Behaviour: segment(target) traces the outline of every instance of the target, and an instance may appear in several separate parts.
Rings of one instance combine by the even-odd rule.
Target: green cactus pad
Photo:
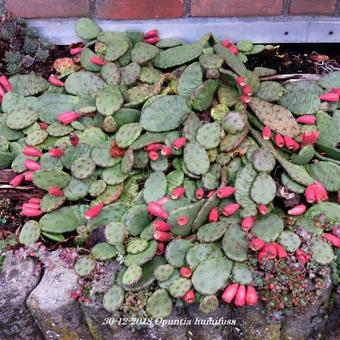
[[[264,174],[265,173],[261,173],[257,175],[257,176],[251,187],[251,199],[258,204],[264,204],[266,205],[270,203],[275,198],[276,190],[277,190],[275,182],[270,175]]]
[[[90,71],[96,72],[100,71],[101,65],[94,64],[91,62],[91,58],[94,57],[98,57],[98,55],[88,48],[84,48],[84,49],[81,53],[81,60],[80,58],[81,65],[85,70]]]
[[[197,62],[191,64],[184,70],[178,82],[177,90],[178,94],[184,97],[189,98],[190,96],[197,87],[203,83],[203,76],[202,69],[199,63]]]
[[[121,69],[121,84],[126,85],[130,85],[135,84],[138,79],[141,69],[139,65],[135,63],[132,63],[122,68]]]
[[[88,193],[93,197],[97,197],[102,194],[105,190],[107,186],[107,184],[102,180],[98,180],[94,182],[93,182],[89,188]]]
[[[129,43],[124,37],[120,37],[118,35],[114,41],[110,41],[110,43],[107,47],[106,53],[105,56],[105,60],[110,62],[115,61],[121,57],[123,57],[125,53],[129,51]]]
[[[119,222],[111,222],[105,226],[105,237],[108,243],[113,245],[124,242],[125,238],[127,235],[127,229],[126,227],[123,223]]]
[[[212,105],[214,97],[214,95],[218,88],[220,84],[220,81],[216,79],[209,79],[205,81],[195,89],[191,95],[190,100],[193,109],[194,109],[201,112],[206,110]]]
[[[198,240],[202,242],[214,242],[221,238],[224,234],[227,228],[227,224],[224,222],[218,222],[216,223],[211,223],[204,225],[198,230],[197,235]]]
[[[224,152],[229,152],[234,150],[241,145],[244,140],[246,139],[248,132],[248,127],[246,127],[243,131],[238,133],[232,134],[230,133],[225,136],[222,140],[220,146],[220,150]]]
[[[94,270],[96,266],[96,262],[92,257],[88,256],[83,256],[79,257],[74,266],[74,268],[77,274],[83,277],[83,276],[87,276],[91,274]]]
[[[67,199],[71,201],[75,201],[81,199],[87,195],[89,187],[87,184],[80,180],[75,178],[76,177],[71,176],[71,178],[68,184],[63,190],[64,194]]]
[[[115,246],[112,245],[105,242],[103,242],[96,244],[91,250],[91,254],[95,259],[103,261],[108,260],[115,257],[117,255],[117,251]]]
[[[96,38],[101,31],[101,30],[97,24],[92,20],[88,18],[79,18],[77,22],[75,28],[76,34],[81,38],[87,40],[91,40]]]
[[[252,158],[253,165],[255,169],[256,170],[260,172],[270,172],[274,169],[275,165],[276,162],[274,157],[269,153],[264,150],[264,149],[261,148],[256,150],[253,154],[251,158]]]
[[[120,184],[116,185],[108,185],[104,191],[104,192],[99,195],[94,202],[97,203],[101,203],[101,202],[105,205],[112,203],[118,200],[122,194],[124,187],[124,185],[123,184]]]
[[[32,146],[36,146],[41,144],[48,138],[48,134],[45,130],[39,129],[37,130],[35,130],[28,134],[26,138],[26,144]]]
[[[164,38],[166,39],[162,39],[155,45],[159,48],[165,49],[182,45],[183,44],[181,40],[173,38]]]
[[[167,220],[167,223],[173,226],[172,230],[170,231],[175,235],[185,236],[189,234],[190,234],[192,224],[197,215],[197,214],[201,207],[203,203],[203,201],[199,201],[199,202],[194,203],[171,210],[171,211]],[[183,226],[179,225],[177,219],[182,216],[186,216],[188,218],[188,222],[187,224]]]
[[[283,230],[284,226],[283,221],[278,215],[272,214],[268,214],[264,216],[259,216],[255,221],[253,225],[252,232],[253,233],[258,237],[267,242],[275,241]]]
[[[248,249],[248,242],[246,241],[245,234],[240,227],[240,222],[237,218],[230,219],[232,218],[227,218],[228,224],[229,224],[222,241],[222,247],[226,256],[234,261],[243,262],[247,259]]]
[[[209,168],[210,164],[207,152],[206,151],[201,145],[195,142],[190,142],[185,145],[184,152],[184,158],[183,156],[184,163],[189,172],[193,172],[192,173],[197,175],[201,175],[207,172]]]
[[[127,266],[134,264],[142,265],[148,262],[156,255],[157,247],[157,242],[155,241],[150,241],[147,248],[143,251],[137,254],[128,254],[124,260],[124,264]]]
[[[190,290],[191,286],[192,285],[190,280],[185,278],[180,278],[174,281],[173,281],[168,290],[169,290],[170,295],[176,298],[181,298]]]
[[[226,113],[223,118],[222,125],[225,131],[231,133],[231,134],[235,134],[243,131],[247,124],[245,115],[239,112],[235,111],[231,111],[227,113]]]
[[[157,99],[147,106],[144,105],[141,115],[140,123],[146,131],[156,132],[169,131],[177,128],[185,119],[189,113],[190,109],[187,104],[184,98],[180,96],[175,95],[171,96],[164,96]]]
[[[106,83],[97,75],[91,72],[85,71],[81,71],[70,74],[67,78],[65,82],[65,88],[67,92],[74,95],[85,96],[92,95],[102,88],[106,86]]]
[[[61,137],[65,136],[69,134],[73,131],[73,129],[72,127],[68,125],[65,125],[55,122],[48,126],[47,131],[50,136],[57,137]]]
[[[207,70],[210,69],[217,69],[221,67],[222,67],[224,61],[222,57],[218,55],[213,54],[211,55],[207,54],[203,54],[199,57],[199,61],[202,67]]]
[[[324,75],[320,78],[319,83],[320,86],[326,89],[337,87],[340,87],[340,73],[339,71],[335,71]]]
[[[275,132],[283,135],[287,135],[291,137],[295,137],[300,134],[300,129],[291,112],[281,106],[269,103],[258,98],[252,97],[249,105],[252,110],[256,115],[259,120],[266,126],[270,127]]]
[[[182,277],[180,275],[178,269],[175,269],[173,273],[170,277],[170,278],[166,280],[161,282],[159,281],[157,282],[159,286],[160,287],[164,289],[169,289],[169,288],[173,282]]]
[[[214,294],[218,291],[224,288],[226,285],[232,269],[233,263],[229,260],[223,257],[219,257],[217,258],[209,258],[205,261],[199,264],[195,270],[192,277],[192,283],[194,288],[200,293],[205,295],[209,295]]]
[[[284,87],[279,83],[274,81],[265,81],[261,82],[259,90],[257,94],[258,98],[259,98],[266,101],[273,102],[277,101],[284,95],[285,91]]]
[[[178,187],[182,186],[184,179],[184,174],[181,170],[177,170],[177,169],[168,173],[166,177],[167,187],[167,194],[170,194],[172,190]]]
[[[48,194],[45,194],[40,203],[40,208],[42,212],[47,213],[57,209],[61,207],[65,201],[67,197],[63,196],[52,196]]]
[[[237,282],[241,285],[247,285],[252,283],[252,276],[253,272],[251,267],[248,265],[244,263],[240,263],[236,262],[233,267],[232,273],[233,277],[233,282]]]
[[[103,170],[101,176],[102,178],[107,184],[112,185],[116,185],[124,182],[128,175],[121,172],[121,165],[119,162],[118,164],[112,167],[107,168]]]
[[[116,64],[112,63],[106,63],[105,65],[101,67],[100,72],[101,77],[105,80],[107,84],[112,85],[118,85],[120,82],[120,72],[119,68]]]
[[[318,138],[318,143],[320,143],[327,146],[336,146],[340,139],[339,136],[339,129],[334,118],[322,111],[318,111],[316,115],[317,120],[316,121],[317,129],[320,133],[319,140]]]
[[[209,214],[212,208],[217,207],[220,201],[220,199],[216,196],[218,195],[213,195],[210,197],[205,201],[200,209],[197,214],[192,224],[192,230],[196,230],[202,226],[208,219]]]
[[[170,279],[170,278],[174,272],[174,268],[175,269],[172,265],[168,264],[165,264],[160,266],[155,270],[154,275],[157,281],[162,282],[167,280]]]
[[[143,274],[143,269],[139,265],[133,264],[127,268],[122,277],[122,281],[123,285],[129,286],[133,286],[135,284],[142,278]]]
[[[283,231],[280,235],[278,239],[278,242],[284,247],[287,252],[294,252],[300,247],[301,241],[299,237],[296,233],[288,231]]]
[[[34,172],[32,180],[34,184],[35,185],[39,188],[46,190],[48,190],[49,187],[56,186],[60,188],[63,188],[67,186],[70,180],[70,176],[66,173],[60,170],[54,169],[44,169]]]
[[[209,149],[216,148],[219,144],[220,142],[221,128],[219,123],[213,122],[215,123],[209,123],[204,125],[197,130],[196,139],[205,149]]]
[[[147,180],[145,182],[143,193],[144,200],[148,203],[148,202],[153,201],[157,201],[166,195],[167,185],[166,177],[163,172],[159,171],[155,172],[151,173]]]
[[[154,60],[152,61],[154,66],[158,68],[164,69],[184,64],[193,60],[200,56],[203,50],[203,45],[196,43],[198,44],[194,44],[174,47],[160,52]]]
[[[105,168],[112,167],[116,165],[120,162],[120,158],[112,158],[110,152],[110,148],[108,147],[103,146],[93,147],[91,154],[91,157],[97,166]]]
[[[182,239],[177,239],[172,241],[171,241],[166,248],[165,255],[167,262],[177,268],[179,268],[183,266],[185,266],[185,258],[188,251],[192,246],[192,244],[190,241]]]
[[[317,86],[314,82],[308,81],[301,81],[297,82],[292,82],[285,85],[285,92],[284,96],[280,98],[279,104],[286,108],[293,113],[298,115],[309,114],[313,114],[318,110],[321,103],[319,97],[323,92],[321,88]]]
[[[326,265],[332,262],[334,258],[334,252],[331,246],[325,241],[321,239],[314,237],[311,241],[310,249],[312,256],[313,260],[318,263],[324,265]]]
[[[135,63],[140,64],[144,64],[149,61],[155,58],[158,54],[160,50],[155,46],[143,42],[139,42],[137,43],[136,43],[131,52],[132,61]]]
[[[117,285],[115,285],[107,291],[104,295],[103,300],[103,306],[106,311],[111,312],[115,311],[121,307],[124,301],[124,289]]]
[[[164,143],[165,141],[166,133],[153,133],[147,132],[139,137],[130,147],[134,150],[138,150],[143,148],[150,144],[157,143]]]
[[[172,300],[165,289],[157,289],[151,296],[148,300],[146,308],[148,314],[153,318],[164,318],[168,317],[171,313],[172,307]]]
[[[71,169],[72,175],[76,178],[80,179],[84,179],[90,177],[88,176],[92,175],[95,170],[96,165],[94,161],[92,159],[88,158],[79,158],[72,164]]]
[[[333,192],[340,191],[340,166],[332,162],[320,161],[320,162],[308,165],[307,169],[313,178],[323,184],[327,190]]]
[[[302,194],[305,190],[306,189],[305,186],[299,184],[294,181],[284,172],[283,172],[281,176],[281,180],[283,185],[289,189],[291,191]]]
[[[131,254],[137,254],[142,252],[148,248],[148,244],[147,240],[141,238],[138,238],[130,240],[127,246],[127,252]]]
[[[147,211],[147,209],[146,205],[142,204],[136,204],[129,209],[125,215],[123,221],[127,227],[130,235],[135,236],[139,236],[146,226],[148,226],[151,221],[151,219]]]
[[[255,204],[250,196],[250,192],[257,175],[257,173],[251,163],[246,164],[238,173],[235,180],[235,187],[236,191],[234,195],[236,201],[241,207],[245,208],[255,206]]]
[[[120,109],[124,101],[123,97],[120,91],[118,86],[114,85],[110,85],[106,87],[101,89],[97,92],[96,101],[96,105],[98,112],[106,116],[109,116]]]
[[[218,309],[219,304],[218,299],[215,295],[206,295],[208,296],[204,296],[200,302],[199,306],[199,310],[204,313],[207,314],[214,312]]]
[[[39,75],[33,73],[31,74],[27,74],[19,75],[19,74],[12,76],[9,80],[11,84],[13,92],[20,95],[25,96],[33,96],[39,94],[43,92],[47,89],[49,84],[46,79]]]
[[[202,127],[202,124],[200,120],[196,114],[192,112],[191,112],[183,124],[183,137],[185,137],[190,141],[195,141],[196,137],[196,134],[199,128]]]
[[[337,223],[340,223],[340,213],[339,206],[337,203],[329,202],[324,202],[317,204],[309,208],[305,215],[306,217],[313,218],[319,218],[322,214],[325,222]]]
[[[35,122],[36,122],[39,116],[38,113],[28,109],[22,109],[19,111],[15,111],[7,115],[6,124],[10,129],[17,130],[21,130],[31,125]]]
[[[141,133],[143,129],[143,127],[138,123],[131,123],[121,126],[117,133],[115,137],[117,145],[122,148],[126,148],[132,144],[133,144],[133,142],[137,140]]]
[[[25,223],[20,232],[19,237],[19,241],[20,243],[26,245],[24,246],[28,246],[33,243],[37,242],[40,237],[40,227],[38,222],[33,220],[30,220]]]
[[[223,255],[222,250],[215,244],[197,244],[188,250],[188,251],[186,255],[186,261],[188,265],[189,265],[191,269],[195,269],[200,263],[205,261],[207,258],[214,257],[222,257]]]

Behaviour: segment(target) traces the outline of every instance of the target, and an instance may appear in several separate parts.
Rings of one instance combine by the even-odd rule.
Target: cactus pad
[[[195,270],[192,277],[192,283],[194,288],[200,293],[205,295],[209,295],[214,294],[218,291],[226,286],[229,277],[231,272],[233,263],[229,260],[223,257],[218,257],[216,258],[209,258],[205,261],[199,264]]]
[[[46,190],[48,190],[48,188],[52,186],[56,186],[60,188],[63,188],[67,186],[70,180],[70,176],[66,173],[60,170],[54,169],[44,169],[34,172],[33,177],[33,183],[39,188]]]
[[[158,290],[154,292],[148,300],[146,308],[147,312],[151,317],[156,318],[164,318],[168,317],[171,313],[172,307],[172,300],[165,289],[158,289]]]
[[[174,272],[174,268],[172,265],[168,264],[165,264],[160,266],[155,270],[154,275],[157,280],[157,281],[162,282],[167,280],[170,279],[170,278]]]
[[[204,296],[200,302],[199,306],[199,310],[204,313],[207,314],[211,313],[217,310],[219,305],[218,298],[214,295],[206,295],[208,296]]]
[[[312,255],[313,260],[318,263],[324,265],[326,265],[333,261],[334,257],[334,253],[332,247],[325,241],[315,237],[311,240],[310,250]]]
[[[155,241],[150,241],[148,245],[148,248],[141,252],[137,254],[128,254],[125,258],[124,263],[126,266],[130,266],[134,264],[142,265],[148,262],[156,255],[157,247],[157,242]]]
[[[88,158],[78,158],[72,165],[71,170],[72,174],[75,178],[82,179],[88,178],[91,174],[92,175],[95,170],[96,165],[94,161],[92,159]]]
[[[137,254],[142,252],[148,248],[148,243],[145,239],[139,238],[134,239],[130,240],[127,246],[127,252],[131,254]]]
[[[112,85],[110,85],[106,87],[101,89],[97,92],[96,101],[96,105],[98,112],[106,116],[109,116],[120,109],[124,101],[123,97],[120,91],[118,86]]]
[[[124,289],[117,285],[115,285],[107,291],[104,295],[103,300],[103,306],[106,311],[111,312],[115,311],[121,307],[124,301]]]
[[[91,40],[96,38],[101,31],[101,30],[97,24],[92,20],[88,18],[79,18],[77,22],[75,28],[75,30],[78,36],[83,39],[87,40]]]
[[[26,138],[26,144],[32,146],[36,146],[41,144],[48,138],[48,134],[45,130],[39,129],[38,129],[29,133]]]
[[[107,186],[107,184],[102,180],[98,180],[94,182],[93,182],[89,188],[88,193],[93,197],[97,197],[102,194],[105,190]]]
[[[320,161],[320,162],[308,165],[307,169],[313,178],[323,184],[327,190],[333,192],[340,191],[340,166],[332,162]]]
[[[177,90],[178,94],[184,97],[189,98],[190,96],[197,87],[202,84],[203,80],[203,76],[202,69],[199,63],[197,62],[191,64],[184,70],[178,82]]]
[[[171,283],[168,290],[169,290],[170,295],[176,298],[180,298],[184,296],[186,293],[186,292],[190,290],[191,286],[192,285],[190,280],[185,278],[179,278]]]
[[[115,245],[115,244],[124,242],[125,238],[127,235],[127,231],[126,227],[123,223],[119,222],[110,222],[105,228],[105,237],[108,243]]]
[[[136,43],[131,52],[132,61],[135,63],[140,64],[144,64],[149,61],[155,58],[158,54],[160,50],[155,46],[143,42],[139,42],[137,43]]]
[[[98,90],[106,86],[106,83],[97,75],[93,73],[86,71],[81,71],[70,74],[67,78],[65,82],[65,88],[68,93],[81,96],[86,96],[95,94]]]
[[[190,142],[188,143],[187,143],[184,149],[184,163],[187,169],[194,174],[199,175],[201,175],[207,172],[209,168],[210,164],[207,152],[206,151],[201,145],[195,142]]]
[[[125,215],[123,220],[128,229],[130,235],[135,236],[139,235],[144,229],[151,221],[145,205],[143,204],[136,204],[129,209]]]
[[[38,113],[28,109],[21,109],[23,110],[13,112],[7,115],[6,124],[10,129],[17,130],[21,130],[31,125],[35,122],[36,122],[39,116]]]
[[[103,242],[96,244],[91,250],[91,254],[95,259],[103,261],[106,260],[108,260],[116,256],[117,255],[117,251],[115,246],[112,245],[105,242]]]
[[[241,285],[247,285],[252,283],[252,270],[250,266],[244,263],[237,263],[239,262],[235,263],[234,264],[232,272],[233,278],[233,282],[236,282],[240,284]]]
[[[170,242],[166,248],[165,254],[166,260],[167,258],[168,263],[177,268],[179,268],[183,266],[185,266],[185,258],[188,251],[192,246],[192,244],[190,241],[182,239],[177,239],[179,240],[174,240]]]
[[[20,232],[19,237],[19,241],[20,243],[26,245],[24,246],[28,246],[33,243],[37,242],[40,237],[40,227],[37,221],[31,220],[30,220],[25,223]]]
[[[135,84],[138,79],[141,69],[139,65],[135,63],[132,63],[122,68],[121,69],[121,84],[126,85],[130,85]]]
[[[225,114],[223,118],[222,125],[225,131],[234,134],[241,132],[242,132],[246,125],[246,118],[243,113],[242,115],[240,112],[235,111],[231,111],[226,114]]]
[[[256,170],[260,172],[271,172],[274,168],[276,163],[275,159],[271,154],[260,148],[255,151],[252,156],[253,165],[255,169]]]
[[[276,186],[275,182],[270,175],[264,174],[265,173],[261,173],[257,175],[257,176],[251,187],[251,199],[258,204],[264,204],[266,205],[270,203],[275,198],[276,190]]]
[[[280,83],[272,81],[263,81],[265,82],[261,82],[259,90],[257,94],[257,97],[263,100],[271,102],[277,101],[284,95],[285,91],[284,87],[282,87]]]
[[[282,219],[278,216],[274,214],[268,214],[264,216],[259,216],[255,221],[252,229],[252,233],[253,233],[259,238],[267,242],[275,241],[283,230],[284,226]]]
[[[127,286],[132,286],[138,282],[142,277],[143,275],[143,271],[141,266],[134,264],[127,268],[122,277],[122,283]]]
[[[220,248],[215,244],[197,244],[195,245],[189,249],[186,255],[186,261],[188,265],[189,265],[191,269],[195,269],[200,263],[205,261],[207,258],[212,257],[220,257],[224,256]]]
[[[220,141],[221,128],[219,123],[213,122],[215,123],[209,123],[204,125],[197,130],[196,139],[205,149],[211,149],[215,148],[219,145]]]
[[[198,240],[202,242],[214,242],[221,238],[224,234],[227,228],[227,224],[224,222],[218,222],[216,223],[210,223],[203,226],[198,230],[197,235]]]
[[[40,203],[40,207],[41,211],[45,213],[50,212],[59,208],[62,206],[66,199],[65,195],[63,196],[52,196],[48,194],[45,194]]]
[[[294,252],[300,247],[301,241],[299,237],[296,233],[288,231],[283,231],[280,235],[278,239],[278,242],[285,248],[287,252]]]
[[[120,128],[116,134],[116,141],[117,145],[121,148],[126,148],[132,144],[140,135],[142,131],[143,127],[138,123],[130,123],[126,124],[121,127]]]
[[[166,177],[163,172],[159,171],[156,171],[151,174],[145,182],[143,193],[144,200],[148,203],[148,202],[153,201],[157,201],[166,195],[167,185]]]
[[[120,82],[120,72],[119,68],[116,64],[112,63],[106,63],[105,65],[101,67],[100,72],[101,77],[105,80],[107,84],[112,85],[118,85]]]
[[[250,107],[255,114],[258,118],[264,125],[270,127],[274,131],[278,133],[283,135],[287,135],[291,137],[296,137],[301,132],[298,125],[290,111],[281,106],[269,103],[258,98],[253,97],[249,103]]]
[[[189,113],[190,109],[187,104],[184,98],[180,96],[174,95],[172,96],[164,96],[154,100],[150,105],[144,106],[141,115],[140,123],[146,131],[156,132],[169,131],[177,128],[185,119]]]
[[[96,266],[96,262],[92,257],[88,256],[82,256],[80,257],[79,257],[74,266],[74,268],[77,274],[81,276],[87,276],[91,274],[95,268]]]

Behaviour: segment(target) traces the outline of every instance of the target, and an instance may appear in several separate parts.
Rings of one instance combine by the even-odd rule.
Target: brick
[[[97,0],[96,5],[97,17],[103,19],[139,19],[162,18],[170,18],[183,16],[183,0]]]
[[[228,16],[269,16],[280,15],[282,11],[283,0],[191,0],[191,16],[215,16],[219,17]]]
[[[318,15],[331,15],[335,13],[336,7],[336,0],[292,0],[291,3],[290,10],[290,14],[297,15],[303,15],[307,14],[314,15],[320,14]]]
[[[35,18],[58,17],[69,17],[90,16],[90,7],[89,0],[6,0],[8,10],[17,16],[25,18]]]

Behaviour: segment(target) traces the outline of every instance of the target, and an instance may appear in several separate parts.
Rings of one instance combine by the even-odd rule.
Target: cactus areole
[[[312,304],[331,271],[337,277],[335,261],[339,246],[340,138],[339,114],[340,72],[332,72],[312,81],[285,82],[274,76],[277,71],[261,67],[248,71],[245,62],[255,54],[275,47],[254,44],[246,39],[235,44],[230,40],[220,41],[210,32],[191,45],[174,38],[163,39],[155,27],[147,32],[104,32],[93,20],[82,18],[76,23],[76,32],[84,42],[70,47],[69,57],[57,59],[48,79],[36,74],[26,74],[0,78],[0,95],[2,103],[0,118],[0,169],[11,168],[16,174],[10,181],[11,190],[21,190],[23,186],[36,187],[45,193],[41,199],[34,198],[23,203],[21,213],[27,219],[19,234],[19,242],[30,251],[45,242],[80,246],[73,267],[84,283],[71,297],[82,302],[84,291],[91,291],[91,282],[110,261],[120,262],[119,271],[103,296],[103,307],[110,313],[117,310],[140,314],[142,308],[151,318],[166,318],[177,305],[198,304],[201,313],[210,313],[223,304],[231,304],[235,308],[252,307],[262,301],[269,312],[285,313],[289,309]],[[131,301],[137,301],[132,309]]]

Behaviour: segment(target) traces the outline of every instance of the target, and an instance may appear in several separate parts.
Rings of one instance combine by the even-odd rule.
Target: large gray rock
[[[332,290],[332,283],[329,277],[329,279],[326,288],[322,290],[320,295],[318,299],[318,303],[313,305],[308,306],[305,311],[296,313],[292,316],[286,318],[282,325],[282,337],[287,340],[312,340],[323,339],[326,331],[327,321],[329,309],[329,302]]]
[[[38,283],[40,279],[40,270],[36,266],[35,262],[30,258],[23,260],[17,259],[13,253],[7,251],[0,275],[0,338],[3,340],[18,338],[28,340],[32,339],[37,340],[43,339],[40,331],[38,327],[25,304],[26,298]]]
[[[78,289],[78,281],[79,277],[72,268],[67,268],[64,263],[59,257],[59,251],[55,251],[50,254],[45,262],[46,266],[43,276],[38,286],[32,291],[27,300],[27,305],[43,334],[46,339],[72,339],[83,340],[92,339],[88,330],[80,308],[79,304],[71,298],[71,291]]]
[[[331,311],[330,311],[328,323],[327,328],[327,339],[330,340],[339,340],[340,338],[340,328],[339,324],[340,320],[340,284],[334,291],[332,295],[331,304]]]

